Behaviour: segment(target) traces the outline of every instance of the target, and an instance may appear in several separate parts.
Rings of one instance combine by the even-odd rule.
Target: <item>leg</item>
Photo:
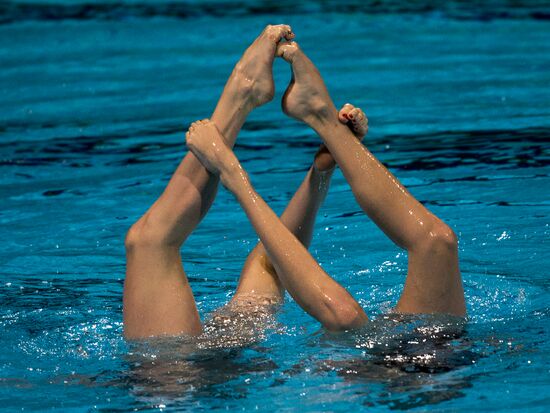
[[[320,171],[312,167],[289,203],[281,217],[283,223],[307,249],[312,237],[313,228],[317,212],[328,191],[328,187],[333,170],[325,171]],[[249,255],[243,267],[236,293],[232,300],[233,303],[263,300],[268,303],[273,303],[282,301],[284,290],[278,278],[275,270],[262,243],[260,241]]]
[[[389,171],[376,159],[368,149],[355,139],[348,129],[339,124],[337,113],[319,73],[313,64],[294,42],[278,46],[278,54],[291,63],[293,70],[293,79],[283,98],[283,108],[287,114],[305,122],[316,130],[340,166],[359,204],[368,215],[395,243],[408,251],[409,257],[408,275],[403,293],[397,305],[397,311],[411,313],[447,313],[457,315],[465,315],[464,293],[458,264],[457,241],[453,231],[415,199]]]
[[[205,167],[214,173],[220,174],[221,181],[235,196],[253,225],[283,285],[303,309],[322,323],[327,329],[338,330],[359,327],[367,322],[367,316],[359,305],[348,292],[325,272],[321,268],[304,246],[288,229],[255,191],[236,157],[229,147],[224,144],[220,134],[213,123],[205,120],[197,123],[189,131],[187,143],[192,152],[198,156]]]
[[[321,145],[315,156],[313,164],[302,183],[294,195],[280,218],[283,223],[307,249],[311,241],[316,215],[328,191],[331,178],[336,164],[332,156],[325,145]],[[282,301],[284,290],[274,268],[262,243],[260,241],[249,255],[243,267],[236,293],[231,302],[235,304],[252,302],[256,304],[260,301],[270,304]],[[339,112],[339,118],[342,123],[347,125],[359,141],[363,139],[367,131],[366,117],[363,112],[347,103]],[[356,120],[350,120],[349,114],[357,114]],[[357,116],[362,115],[362,122]]]
[[[168,334],[197,334],[202,331],[194,299],[181,263],[180,247],[210,208],[217,190],[218,178],[208,173],[193,154],[188,153],[178,167],[163,193],[145,214],[131,228],[126,237],[127,269],[124,291],[124,318],[125,336],[131,338]],[[273,95],[272,64],[277,43],[281,37],[292,38],[290,27],[282,25],[267,27],[245,53],[235,68],[227,83],[212,117],[224,135],[226,145],[233,146],[237,135],[248,114],[253,108],[270,100]]]

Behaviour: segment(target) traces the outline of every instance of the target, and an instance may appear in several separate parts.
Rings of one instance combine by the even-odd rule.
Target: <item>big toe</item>
[[[340,109],[339,114],[339,120],[343,123],[347,123],[350,119],[348,115],[355,108],[351,103],[347,103]]]
[[[297,43],[293,41],[288,42],[283,42],[278,45],[276,53],[277,56],[283,58],[286,62],[292,63],[296,57],[300,54],[301,51]]]
[[[273,41],[278,42],[283,38],[290,41],[295,37],[294,33],[292,32],[292,28],[288,25],[280,24],[282,25],[269,25],[264,29],[264,33]]]
[[[352,128],[357,137],[364,137],[368,130],[368,119],[363,111],[359,108],[354,108],[348,116],[351,118]]]

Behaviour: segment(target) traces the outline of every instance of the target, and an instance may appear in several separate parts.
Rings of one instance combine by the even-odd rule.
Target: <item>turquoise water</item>
[[[550,19],[543,2],[486,2],[481,6],[458,2],[389,2],[231,2],[82,2],[41,1],[0,3],[0,332],[0,409],[6,411],[138,411],[217,410],[348,411],[352,409],[439,411],[547,411],[550,407],[549,335],[550,87]],[[419,319],[396,322],[383,315],[399,299],[406,271],[406,257],[362,214],[341,174],[337,173],[318,220],[311,251],[327,271],[351,291],[375,321],[369,329],[352,335],[330,336],[289,298],[266,333],[251,343],[217,340],[199,345],[176,339],[131,345],[122,340],[121,298],[124,273],[123,237],[128,228],[158,196],[185,151],[184,132],[190,122],[210,115],[235,61],[266,23],[291,23],[302,46],[319,67],[337,105],[349,101],[365,109],[371,122],[366,144],[422,202],[448,222],[458,234],[469,318],[461,333],[445,325],[446,320]],[[319,141],[311,131],[280,113],[279,100],[290,75],[284,62],[275,63],[276,100],[253,113],[239,137],[236,151],[260,193],[280,213],[303,177]],[[202,317],[227,302],[234,290],[242,263],[257,237],[233,198],[222,189],[209,215],[188,241],[182,255]]]

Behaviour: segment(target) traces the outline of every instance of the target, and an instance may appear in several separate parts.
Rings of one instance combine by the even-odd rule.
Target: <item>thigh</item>
[[[144,246],[128,249],[127,254],[127,270],[124,288],[124,333],[127,338],[139,338],[162,335],[181,335],[186,334],[193,335],[200,334],[202,329],[194,298],[182,265],[179,249],[173,248],[161,248],[153,246]]]
[[[284,290],[279,280],[276,272],[262,244],[260,242],[252,251],[249,255],[241,271],[238,285],[234,296],[231,301],[233,303],[247,302],[252,301],[258,303],[277,303],[283,301],[284,294]]]

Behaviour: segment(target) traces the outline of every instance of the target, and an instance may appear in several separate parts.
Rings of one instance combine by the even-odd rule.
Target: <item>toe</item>
[[[364,112],[359,108],[354,107],[348,112],[348,117],[350,120],[350,127],[354,133],[358,138],[363,138],[366,134],[368,130],[368,121],[366,116]]]
[[[283,38],[290,40],[294,38],[294,35],[290,26],[282,24],[280,25],[269,25],[264,29],[264,33],[273,41],[278,42]]]
[[[285,32],[284,36],[286,40],[290,41],[294,39],[295,37],[295,35],[290,26],[286,26],[287,30]]]
[[[340,110],[339,113],[339,120],[344,123],[347,123],[349,120],[348,113],[355,107],[347,102]]]
[[[347,123],[349,119],[347,117],[347,112],[345,112],[342,110],[339,111],[338,117],[340,122],[345,124]]]
[[[190,150],[194,145],[194,140],[193,142],[194,137],[193,137],[194,135],[188,131],[186,134],[186,139],[185,143]]]
[[[283,37],[288,41],[292,40],[295,36],[290,25],[278,25],[276,26],[275,26],[279,32],[277,33],[279,37],[278,36],[278,40],[282,39]]]
[[[288,42],[283,42],[279,44],[277,48],[276,55],[279,57],[281,57],[286,61],[290,63],[292,62],[294,57],[299,50],[298,44],[295,42],[292,41]]]
[[[360,133],[361,138],[365,137],[367,135],[368,131],[368,125],[364,124],[366,125],[363,125],[358,133]]]
[[[368,130],[368,118],[365,116],[361,123],[361,130],[363,135],[367,135],[366,134]]]
[[[350,120],[355,121],[357,120],[357,117],[359,113],[359,110],[357,108],[353,108],[348,112],[348,116]]]
[[[359,112],[357,116],[357,124],[361,126],[361,127],[365,129],[368,128],[368,119],[364,112],[364,111],[359,108],[358,107]]]
[[[355,124],[354,125],[354,130],[356,135],[360,138],[364,137],[367,134],[368,130],[368,123],[366,117],[363,116],[363,117],[360,121]]]
[[[355,113],[354,120],[357,124],[361,123],[364,118],[364,115],[360,108],[356,108],[357,112]]]

